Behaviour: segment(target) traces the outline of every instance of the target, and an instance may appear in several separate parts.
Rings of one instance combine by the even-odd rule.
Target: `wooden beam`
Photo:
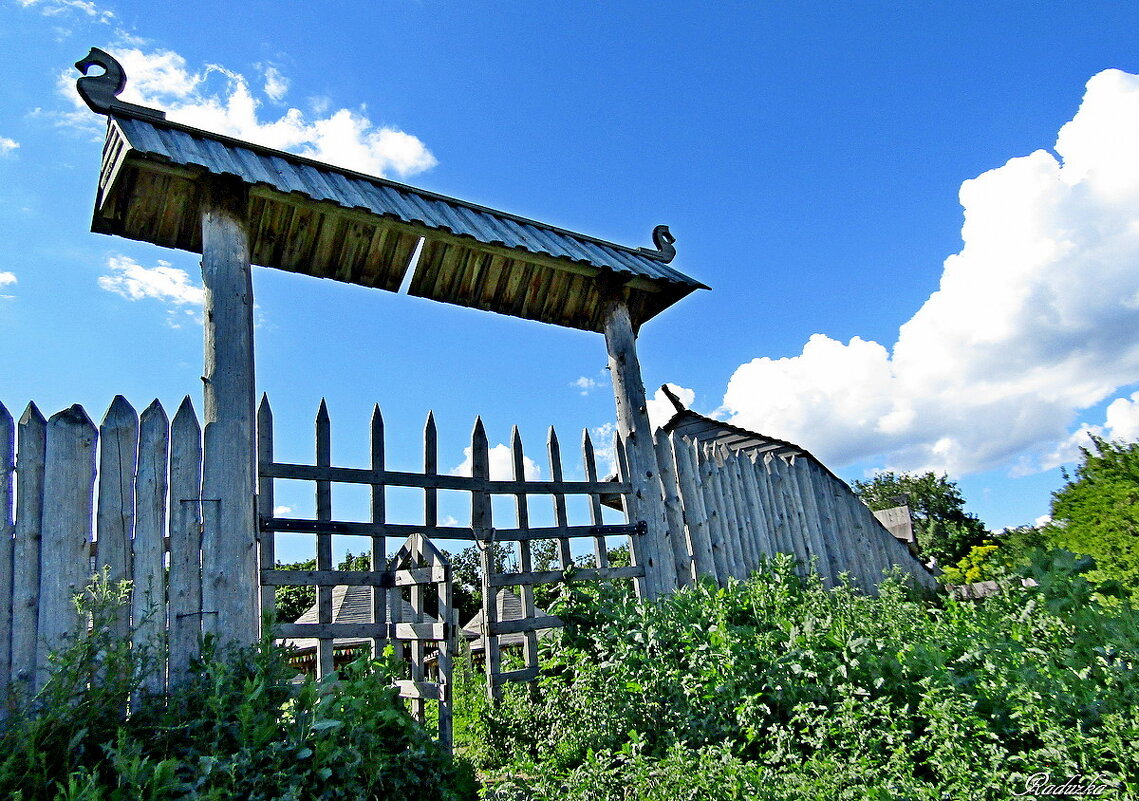
[[[619,290],[610,290],[604,304],[603,315],[609,370],[615,396],[618,432],[626,448],[629,474],[621,477],[630,483],[632,492],[625,498],[630,523],[645,520],[649,529],[644,542],[646,561],[645,593],[651,599],[676,588],[676,573],[670,544],[666,540],[666,520],[658,473],[653,437],[647,413],[647,403],[636,348],[636,337],[628,307]]]
[[[205,431],[203,481],[205,529],[203,540],[203,595],[204,629],[216,635],[222,644],[249,645],[258,639],[258,600],[255,501],[256,490],[253,301],[248,228],[245,218],[246,190],[237,178],[212,178],[204,183],[201,211],[205,331],[204,409]]]

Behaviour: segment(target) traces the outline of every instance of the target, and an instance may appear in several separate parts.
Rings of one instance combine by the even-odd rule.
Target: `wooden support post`
[[[674,590],[676,585],[676,574],[671,547],[667,541],[664,506],[661,494],[653,438],[647,413],[647,404],[635,344],[636,336],[627,305],[619,290],[610,292],[604,307],[604,331],[609,359],[608,364],[615,397],[618,431],[626,447],[632,493],[627,497],[629,522],[646,521],[649,530],[645,537],[646,565],[645,586],[649,598]]]
[[[203,601],[204,627],[223,643],[246,645],[258,639],[258,595],[255,504],[256,481],[254,360],[253,341],[253,301],[245,186],[237,179],[212,178],[206,185],[202,205],[202,270],[204,293],[205,338],[204,401],[205,439],[203,477],[204,505],[217,507],[206,516],[203,543]]]
[[[0,721],[6,718],[9,687],[12,679],[11,666],[12,605],[14,576],[13,570],[14,540],[14,484],[16,435],[14,418],[0,402],[0,684]]]

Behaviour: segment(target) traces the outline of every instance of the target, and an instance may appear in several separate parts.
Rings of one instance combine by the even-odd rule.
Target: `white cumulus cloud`
[[[1116,398],[1106,409],[1106,427],[1107,438],[1131,442],[1139,440],[1139,392],[1133,392],[1129,398]]]
[[[963,183],[959,196],[964,210],[963,249],[945,260],[939,288],[900,330],[892,349],[856,337],[846,343],[815,333],[797,356],[779,359],[758,358],[738,367],[729,382],[721,410],[733,423],[802,444],[837,465],[874,458],[897,470],[937,469],[956,475],[1018,463],[1020,472],[1044,468],[1063,449],[1076,415],[1139,379],[1139,199],[1139,77],[1110,69],[1090,79],[1078,114],[1059,131],[1054,154],[1041,149]],[[1130,406],[1118,406],[1116,414],[1128,418]]]
[[[6,272],[0,272],[0,287],[1,287],[17,283],[18,279],[14,273],[5,271]]]
[[[490,479],[495,480],[514,480],[514,475],[512,450],[508,445],[499,443],[488,449]],[[472,476],[472,450],[469,446],[463,449],[464,458],[462,462],[450,471],[450,475],[467,476]],[[526,480],[537,480],[541,478],[541,467],[528,456],[523,456],[523,472]]]
[[[19,142],[7,137],[0,136],[0,156],[5,156],[10,154],[20,147]]]
[[[169,50],[144,50],[137,47],[124,47],[111,52],[121,62],[128,81],[121,100],[164,110],[171,120],[374,175],[410,176],[436,165],[436,159],[420,139],[393,127],[374,123],[365,113],[365,108],[316,111],[311,119],[305,112],[292,106],[275,119],[261,119],[262,103],[244,75],[213,63],[201,68],[192,68],[180,54]],[[83,105],[74,88],[75,72],[64,72],[59,79],[60,90],[78,109],[64,117],[66,124],[101,130],[102,120]],[[264,95],[274,101],[282,100],[290,82],[275,66],[264,68]]]

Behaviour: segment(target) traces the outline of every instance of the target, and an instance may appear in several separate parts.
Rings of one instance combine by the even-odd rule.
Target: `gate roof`
[[[585,330],[602,331],[602,300],[607,285],[620,285],[637,326],[695,290],[708,287],[670,267],[673,238],[663,226],[653,233],[657,250],[624,246],[463,201],[166,120],[162,112],[111,100],[95,110],[109,117],[92,230],[193,252],[201,252],[200,208],[206,176],[237,176],[248,189],[247,210],[252,263],[392,291],[400,289],[421,238],[422,251],[407,291],[412,295]]]

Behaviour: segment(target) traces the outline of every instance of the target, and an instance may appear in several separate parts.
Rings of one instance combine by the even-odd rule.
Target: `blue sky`
[[[48,414],[78,401],[98,418],[117,392],[141,408],[157,396],[172,410],[185,393],[200,401],[201,342],[197,256],[89,233],[101,142],[100,119],[76,103],[71,64],[96,44],[121,58],[131,81],[126,97],[166,108],[174,119],[294,150],[628,245],[649,245],[652,226],[667,222],[678,239],[674,266],[710,285],[645,325],[639,344],[646,387],[675,383],[696,409],[805,446],[848,480],[880,468],[945,470],[960,482],[971,508],[993,528],[1030,523],[1044,513],[1088,428],[1109,436],[1139,439],[1139,8],[1132,3],[684,3],[382,2],[334,4],[88,2],[84,0],[0,0],[0,46],[7,55],[0,110],[0,399],[16,414],[32,399]],[[556,425],[566,451],[575,452],[581,428],[603,429],[614,417],[601,336],[258,268],[257,384],[273,399],[281,458],[307,461],[316,406],[327,396],[334,426],[334,461],[362,465],[371,404],[381,403],[388,425],[390,462],[413,470],[426,411],[436,411],[444,468],[459,468],[475,414],[484,416],[492,444],[505,443],[517,423],[543,477],[545,427]],[[278,492],[299,515],[312,500],[299,487]]]

